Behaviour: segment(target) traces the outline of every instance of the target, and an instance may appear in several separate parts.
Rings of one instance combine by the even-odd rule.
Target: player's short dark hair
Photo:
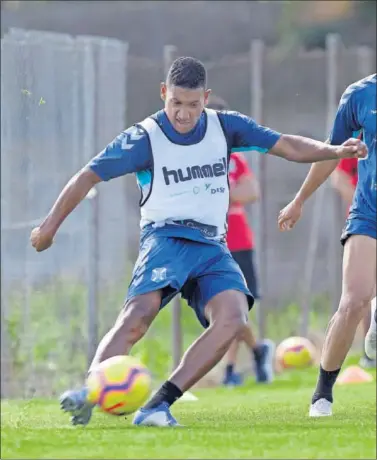
[[[207,80],[206,70],[202,62],[192,57],[178,57],[172,64],[168,72],[166,81],[167,85],[189,89],[206,88]]]
[[[209,103],[206,106],[207,108],[216,110],[221,111],[225,110],[229,110],[229,106],[227,102],[219,96],[211,94],[209,99]]]

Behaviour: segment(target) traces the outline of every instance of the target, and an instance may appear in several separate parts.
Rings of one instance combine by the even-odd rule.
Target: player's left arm
[[[222,125],[228,127],[230,134],[228,137],[232,138],[232,147],[240,148],[244,147],[249,149],[271,154],[294,162],[305,163],[309,163],[346,157],[365,157],[367,153],[366,145],[358,139],[349,139],[341,145],[332,145],[301,136],[282,134],[263,126],[259,125],[251,118],[236,112],[225,112],[221,115],[225,121]]]
[[[339,160],[335,160],[313,163],[303,183],[295,197],[287,206],[280,211],[278,219],[279,228],[282,230],[289,230],[294,227],[301,215],[303,206],[309,197],[326,181],[339,165]],[[357,106],[354,92],[350,86],[344,93],[340,101],[330,137],[325,143],[339,145],[345,142],[353,136],[354,131],[358,131],[360,127],[357,121]],[[349,188],[347,194],[347,201],[352,200]]]

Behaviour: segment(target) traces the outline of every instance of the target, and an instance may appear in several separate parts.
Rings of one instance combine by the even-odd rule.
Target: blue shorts
[[[351,214],[347,220],[341,236],[341,242],[343,246],[350,236],[355,235],[363,235],[368,236],[372,238],[377,239],[377,223],[375,218],[368,219],[364,216],[359,215],[355,214]]]
[[[199,242],[183,238],[151,235],[142,240],[139,255],[134,268],[133,275],[128,291],[127,300],[139,295],[158,290],[162,290],[161,309],[170,302],[177,293],[181,292],[182,296],[194,310],[200,323],[205,327],[210,326],[204,314],[204,309],[213,296],[227,290],[235,290],[245,293],[248,298],[249,310],[253,307],[254,299],[246,285],[245,279],[238,265],[234,260],[225,244],[212,242],[208,243]]]

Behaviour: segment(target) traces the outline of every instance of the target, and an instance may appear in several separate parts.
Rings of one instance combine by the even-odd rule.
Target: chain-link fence
[[[92,354],[99,334],[109,326],[111,308],[116,298],[118,309],[120,299],[113,294],[113,285],[122,280],[125,289],[128,271],[125,181],[116,181],[98,188],[98,193],[85,200],[78,211],[73,213],[62,227],[53,250],[37,255],[29,243],[30,229],[40,222],[69,178],[117,134],[125,128],[127,44],[104,38],[80,37],[13,29],[1,42],[2,152],[2,237],[1,241],[2,287],[2,363],[5,367],[2,380],[4,390],[8,394],[29,394],[36,391],[54,390],[56,385],[72,383],[85,370],[87,357]],[[101,324],[101,332],[97,331],[97,324]]]
[[[107,38],[71,36],[34,31],[12,30],[1,40],[2,154],[1,164],[2,246],[2,393],[8,396],[53,393],[76,382],[82,375],[100,337],[112,324],[123,300],[138,245],[138,191],[133,178],[122,178],[98,186],[94,195],[85,200],[63,225],[51,250],[36,255],[29,243],[30,230],[46,213],[68,179],[127,125],[138,121],[160,108],[159,87],[166,64],[161,50],[161,61],[128,55],[127,44]],[[282,50],[266,48],[259,42],[254,42],[248,54],[227,56],[216,62],[207,62],[210,87],[234,109],[252,115],[259,121],[282,132],[307,135],[319,139],[325,139],[339,98],[346,85],[375,70],[375,52],[364,48],[344,50],[339,40],[330,37],[327,50],[283,54]],[[328,295],[335,306],[339,293],[340,259],[339,234],[345,215],[331,189],[326,186],[308,205],[304,216],[294,233],[282,235],[277,230],[276,218],[279,209],[291,199],[303,180],[308,167],[249,152],[248,157],[261,183],[263,201],[249,209],[251,221],[256,232],[259,271],[262,279],[263,305],[259,311],[260,327],[263,336],[268,315],[275,321],[281,308],[291,301],[309,309],[308,298],[318,295]],[[152,329],[157,345],[161,332]]]

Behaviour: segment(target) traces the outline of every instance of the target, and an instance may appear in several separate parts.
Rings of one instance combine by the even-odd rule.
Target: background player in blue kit
[[[348,86],[341,99],[329,141],[333,145],[339,145],[356,131],[361,131],[368,149],[368,156],[358,161],[358,182],[347,221],[340,240],[344,246],[342,292],[338,310],[330,321],[323,348],[318,383],[312,399],[310,415],[315,417],[332,415],[333,386],[354,339],[357,327],[375,294],[376,280],[376,239],[377,235],[376,210],[376,81],[376,73]],[[279,225],[281,230],[290,230],[300,217],[303,204],[329,176],[337,166],[338,160],[313,165],[295,199],[280,212]],[[370,343],[365,345],[369,351],[368,355],[372,358],[373,352],[375,358],[376,336],[376,316],[373,312],[371,327],[366,339]]]
[[[68,182],[44,221],[32,231],[31,242],[37,251],[43,251],[50,246],[59,227],[95,184],[135,172],[141,192],[141,234],[140,249],[125,303],[113,327],[100,342],[91,368],[111,356],[128,354],[135,343],[141,339],[160,310],[180,291],[194,310],[200,322],[206,329],[185,353],[179,366],[146,405],[135,414],[134,425],[174,426],[178,424],[168,409],[180,396],[217,364],[246,323],[248,310],[254,302],[238,266],[231,256],[224,241],[226,230],[226,218],[229,204],[228,161],[231,148],[247,147],[297,162],[307,162],[366,155],[366,147],[360,140],[350,139],[341,146],[333,146],[299,136],[283,135],[255,123],[250,117],[234,112],[219,112],[204,109],[211,91],[206,88],[206,72],[202,64],[194,58],[184,57],[174,61],[168,73],[166,83],[161,84],[161,94],[165,108],[123,132]],[[69,390],[61,398],[62,409],[72,413],[72,424],[88,424],[93,409],[86,400],[87,391],[84,386],[81,390]]]

